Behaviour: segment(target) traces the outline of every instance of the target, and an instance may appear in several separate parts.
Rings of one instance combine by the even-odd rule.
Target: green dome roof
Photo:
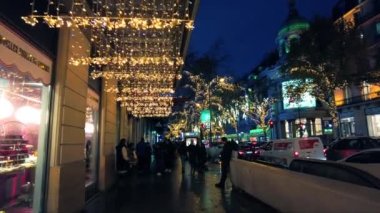
[[[308,27],[310,26],[307,20],[299,15],[295,5],[295,0],[289,0],[289,13],[288,17],[283,26],[278,33],[278,38],[285,37],[286,35],[304,31],[310,28]]]

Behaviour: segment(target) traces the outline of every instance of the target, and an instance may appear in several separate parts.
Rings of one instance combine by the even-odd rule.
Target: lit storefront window
[[[321,135],[323,134],[322,127],[322,122],[321,118],[316,118],[315,121],[315,135]]]
[[[290,138],[290,132],[289,125],[290,125],[288,121],[286,119],[285,124],[285,128],[286,138]]]
[[[21,37],[5,24],[0,21],[0,212],[42,212],[43,206],[46,181],[47,147],[50,94],[51,72],[52,60],[29,43],[28,40]]]
[[[86,179],[85,183],[87,187],[94,186],[97,181],[97,164],[98,146],[99,142],[98,135],[99,108],[99,96],[93,91],[89,89],[88,94],[86,112],[85,135],[85,144],[84,148],[86,172]]]
[[[369,134],[369,136],[373,136],[377,137],[380,136],[380,114],[375,114],[377,115],[368,115],[367,118]]]
[[[342,118],[340,122],[341,136],[344,137],[354,136],[355,134],[355,121],[354,117],[348,117],[346,118]]]
[[[42,199],[44,176],[47,131],[48,112],[50,88],[24,74],[23,74],[0,65],[0,183],[0,211],[11,212],[15,212],[24,211],[33,207],[39,206]]]

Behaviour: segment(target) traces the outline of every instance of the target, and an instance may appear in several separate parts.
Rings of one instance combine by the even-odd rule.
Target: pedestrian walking
[[[164,158],[165,168],[165,172],[172,172],[174,166],[175,154],[175,150],[176,150],[175,146],[170,140],[166,139],[165,138],[164,147]]]
[[[161,176],[164,170],[164,152],[163,154],[164,147],[163,142],[159,142],[155,144],[154,143],[153,153],[154,153],[155,171],[157,175],[157,176]]]
[[[202,174],[204,172],[205,168],[205,164],[207,160],[207,154],[205,146],[201,141],[197,141],[196,150],[196,169],[198,173],[198,174]]]
[[[185,173],[185,163],[188,157],[187,154],[188,152],[187,148],[186,143],[187,142],[183,141],[179,144],[178,149],[178,153],[180,157],[181,161],[182,173]]]
[[[193,140],[191,140],[191,142],[189,146],[188,147],[188,156],[191,169],[191,174],[194,175],[196,170],[196,162],[197,160],[196,147]]]
[[[136,146],[136,152],[138,160],[137,165],[139,166],[137,166],[139,173],[147,172],[148,164],[150,164],[150,159],[151,151],[149,143],[146,143],[143,137],[140,141]]]
[[[220,182],[214,185],[219,188],[224,188],[225,186],[225,182],[230,169],[230,161],[232,157],[232,151],[237,150],[237,144],[231,141],[228,141],[226,137],[222,137],[222,139],[221,139],[224,144],[221,154],[221,177]]]
[[[130,166],[129,161],[128,152],[126,144],[126,139],[122,138],[124,139],[121,139],[115,149],[116,149],[116,166],[117,172],[121,175],[125,175],[129,170]]]
[[[135,168],[136,168],[137,164],[137,157],[134,146],[135,147],[134,143],[127,142],[127,149],[129,161],[130,166],[131,170]]]

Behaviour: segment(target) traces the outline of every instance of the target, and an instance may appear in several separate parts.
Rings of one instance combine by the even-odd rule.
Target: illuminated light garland
[[[168,73],[158,72],[145,73],[143,72],[130,72],[110,71],[94,71],[89,75],[94,79],[99,78],[103,78],[109,80],[109,79],[113,79],[129,81],[140,81],[149,82],[151,81],[158,82],[171,80],[178,77],[175,72],[166,72]]]
[[[153,109],[145,108],[141,109],[137,109],[125,107],[126,111],[134,114],[165,114],[169,113],[169,115],[172,111],[171,107],[169,108]]]
[[[166,97],[148,96],[141,96],[139,97],[127,96],[116,97],[116,101],[120,102],[123,101],[152,101],[150,102],[156,101],[160,102],[165,101],[172,101],[173,97]]]
[[[30,15],[21,17],[27,25],[28,24],[34,26],[39,23],[39,19],[41,19],[51,28],[71,27],[98,28],[106,28],[109,30],[115,30],[119,29],[130,28],[140,30],[146,30],[153,29],[157,30],[166,29],[171,29],[180,26],[184,24],[186,29],[190,30],[194,29],[194,20],[180,19],[173,18],[171,19],[158,18],[152,17],[154,18],[120,17],[93,17],[89,16],[83,17],[78,16],[58,15]]]
[[[138,112],[167,112],[171,111],[171,107],[157,107],[159,106],[150,107],[142,106],[144,107],[136,106],[128,106],[126,107],[127,111]]]
[[[72,28],[87,28],[89,33],[89,39],[91,46],[91,50],[87,50],[88,57],[83,57],[84,48],[81,42],[72,45],[74,56],[68,60],[73,66],[90,65],[92,70],[91,78],[105,78],[105,91],[115,93],[120,105],[127,108],[127,111],[136,117],[168,117],[172,110],[175,81],[182,78],[178,73],[180,68],[184,63],[180,53],[185,28],[190,31],[194,28],[194,21],[189,18],[189,1],[183,0],[162,1],[106,0],[87,1],[83,0],[70,0],[66,1],[56,0],[47,0],[47,10],[41,14],[37,14],[34,5],[36,0],[31,1],[32,10],[31,15],[22,17],[25,23],[34,26],[39,23],[44,22],[51,28],[67,27]],[[116,85],[106,83],[111,79],[116,81]],[[71,8],[64,8],[69,4]],[[75,33],[73,30],[73,38]]]
[[[167,113],[157,114],[159,113],[153,114],[142,114],[132,113],[133,116],[136,117],[140,118],[145,117],[154,117],[152,118],[157,117],[166,117],[170,116],[171,113]]]
[[[118,65],[125,65],[127,64],[132,66],[143,65],[149,65],[153,64],[156,65],[160,65],[164,64],[172,66],[175,65],[180,66],[184,64],[182,57],[169,57],[165,56],[155,57],[119,57],[115,56],[115,57],[110,56],[108,57],[88,57],[70,58],[69,63],[70,64],[75,66],[84,65],[113,65],[111,64]]]
[[[173,106],[173,102],[121,102],[120,105],[122,107],[131,107],[135,106],[142,107],[166,107]]]
[[[125,95],[134,94],[147,94],[151,96],[155,95],[166,94],[174,94],[174,90],[173,88],[165,87],[160,88],[150,87],[120,87],[120,88],[116,86],[110,86],[105,89],[105,92],[110,93],[116,93]]]

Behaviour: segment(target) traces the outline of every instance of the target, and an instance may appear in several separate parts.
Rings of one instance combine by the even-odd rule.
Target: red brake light
[[[295,151],[294,153],[294,157],[297,158],[299,157],[299,152]]]
[[[245,153],[242,151],[237,152],[241,155],[243,155]]]
[[[324,156],[326,156],[327,148],[324,148],[323,150]]]

